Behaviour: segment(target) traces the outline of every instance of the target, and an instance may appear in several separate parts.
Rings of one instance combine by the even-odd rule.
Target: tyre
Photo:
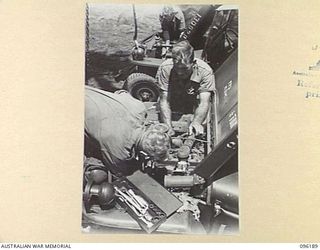
[[[155,78],[152,77],[148,75],[141,73],[134,73],[128,76],[125,87],[132,96],[137,99],[143,102],[156,102],[159,96],[159,91],[155,83]]]

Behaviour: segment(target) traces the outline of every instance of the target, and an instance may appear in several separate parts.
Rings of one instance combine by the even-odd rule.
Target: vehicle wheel
[[[155,83],[155,78],[152,77],[148,75],[141,73],[134,73],[128,76],[125,86],[125,87],[131,95],[137,99],[142,101],[143,102],[156,102],[159,96],[159,91]]]

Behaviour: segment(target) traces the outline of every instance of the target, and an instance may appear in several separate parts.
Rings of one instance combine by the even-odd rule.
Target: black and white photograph
[[[238,160],[238,78],[239,8],[235,5],[179,5],[86,3],[84,16],[85,47],[84,120],[84,140],[81,233],[130,234],[191,234],[214,235],[238,235],[240,213],[239,209]]]

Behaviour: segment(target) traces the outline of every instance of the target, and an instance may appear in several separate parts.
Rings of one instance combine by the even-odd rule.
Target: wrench
[[[139,219],[145,223],[148,228],[152,227],[153,225],[153,223],[146,219],[150,217],[151,217],[149,213],[145,213],[146,215],[145,217],[142,213],[141,215],[141,211],[139,211],[136,207],[131,205],[131,203],[122,196],[118,196],[121,201],[126,203],[138,217]],[[147,216],[148,215],[150,216]]]
[[[140,196],[135,194],[132,189],[128,189],[127,191],[128,193],[133,199],[137,203],[144,209],[145,209],[145,213],[147,211],[148,207],[149,207],[147,202]]]
[[[119,189],[120,188],[115,187],[116,194],[119,198],[122,197],[122,201],[126,203],[130,207],[134,207],[137,211],[139,214],[136,215],[141,216],[145,213],[145,209],[141,208],[141,206],[140,206],[134,201],[132,197],[128,195],[124,192]]]

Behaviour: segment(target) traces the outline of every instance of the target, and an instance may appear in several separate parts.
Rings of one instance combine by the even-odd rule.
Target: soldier
[[[178,41],[182,33],[185,29],[186,28],[184,15],[183,14],[180,8],[176,6],[164,6],[159,16],[160,21],[162,30],[162,36],[165,43],[167,45],[174,41]],[[168,48],[164,47],[162,51],[162,56],[165,56],[166,53]]]
[[[194,58],[194,52],[193,48],[188,41],[181,41],[174,46],[172,52],[172,58],[165,61],[159,67],[156,77],[156,81],[160,91],[160,110],[161,120],[169,126],[170,130],[170,135],[174,134],[171,123],[172,119],[172,112],[183,114],[194,114],[189,127],[189,133],[197,135],[201,134],[205,131],[202,125],[206,117],[209,109],[211,96],[215,89],[215,80],[212,70],[209,65],[202,60]],[[197,95],[200,103],[197,106]]]
[[[138,168],[136,157],[139,151],[142,151],[155,159],[162,159],[166,157],[170,144],[170,137],[163,131],[156,130],[145,126],[146,116],[146,109],[143,103],[138,100],[133,98],[130,94],[125,91],[121,91],[118,93],[113,93],[86,86],[85,89],[85,156],[92,156],[101,160],[108,169],[115,174],[120,173],[127,174],[132,172]]]

